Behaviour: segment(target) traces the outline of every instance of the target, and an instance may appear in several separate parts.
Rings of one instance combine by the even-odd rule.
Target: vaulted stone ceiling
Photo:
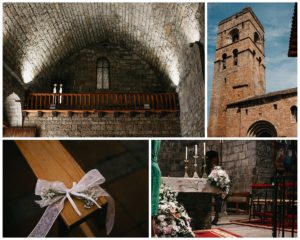
[[[119,45],[134,52],[150,63],[157,72],[168,78],[176,85],[187,74],[191,60],[189,54],[191,50],[189,44],[203,39],[203,4],[194,3],[75,3],[5,3],[3,8],[4,12],[3,27],[4,36],[3,41],[4,65],[14,72],[21,80],[28,84],[34,82],[38,79],[46,79],[62,61],[76,52],[86,47],[100,43],[109,42]]]

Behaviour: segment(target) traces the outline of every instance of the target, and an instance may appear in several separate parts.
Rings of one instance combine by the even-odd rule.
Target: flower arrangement
[[[225,170],[224,170],[219,166],[215,166],[211,173],[210,173],[208,177],[208,181],[211,185],[221,189],[221,190],[227,194],[229,193],[231,182],[228,175]]]
[[[173,192],[169,186],[162,184],[160,188],[159,203],[158,215],[155,219],[155,232],[158,237],[194,237],[194,234],[190,226],[191,219],[188,215],[185,209],[182,205],[177,202],[177,193]]]

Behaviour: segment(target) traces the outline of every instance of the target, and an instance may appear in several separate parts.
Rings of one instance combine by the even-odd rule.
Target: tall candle
[[[206,154],[206,143],[204,141],[203,146],[204,157]]]
[[[188,158],[188,147],[186,145],[186,151],[185,160],[189,159]]]
[[[195,156],[197,156],[197,145],[195,145]]]

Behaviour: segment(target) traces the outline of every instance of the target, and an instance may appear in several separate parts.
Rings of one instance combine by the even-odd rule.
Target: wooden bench
[[[235,213],[248,213],[250,204],[250,193],[248,192],[236,192],[238,193],[234,193],[230,194],[227,200],[227,204],[234,204],[235,208]],[[246,205],[246,209],[244,210],[239,206],[243,204],[244,205]]]
[[[25,141],[17,140],[16,144],[37,178],[52,181],[60,181],[64,183],[66,187],[71,188],[74,181],[77,182],[86,174],[67,150],[63,146],[59,141],[51,140],[38,140]],[[84,208],[82,201],[73,197],[74,201],[82,215],[80,217],[74,210],[69,201],[65,201],[64,208],[60,214],[64,223],[69,229],[75,226],[79,226],[82,231],[86,236],[93,237],[94,235],[85,221],[98,209],[95,205],[91,209]],[[108,202],[105,197],[100,197],[97,202],[102,206]]]

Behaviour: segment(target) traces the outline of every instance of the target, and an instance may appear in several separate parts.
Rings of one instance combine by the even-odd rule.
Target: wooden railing
[[[179,111],[179,107],[178,98],[176,93],[65,93],[61,94],[43,93],[31,93],[28,97],[25,106],[24,111],[45,111],[52,110],[50,111],[61,110],[74,111],[78,110],[103,111],[142,111],[159,112],[163,111],[168,112],[175,112]]]

